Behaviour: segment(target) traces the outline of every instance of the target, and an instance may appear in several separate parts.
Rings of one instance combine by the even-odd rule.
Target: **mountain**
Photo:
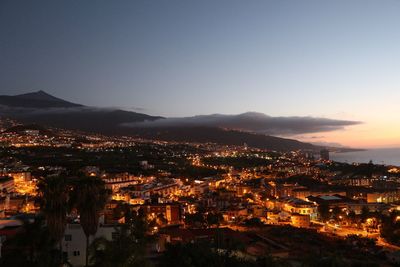
[[[80,130],[90,132],[96,132],[108,134],[117,134],[121,132],[119,128],[121,124],[141,122],[154,120],[163,118],[139,113],[115,109],[95,108],[69,102],[51,95],[43,91],[36,92],[13,96],[0,96],[0,115],[16,119],[26,124],[37,124],[75,130]]]
[[[224,145],[231,145],[242,146],[245,144],[251,147],[279,151],[306,150],[314,150],[316,151],[321,149],[321,147],[291,139],[277,137],[261,134],[230,130],[214,127],[207,127],[195,126],[191,127],[171,127],[149,128],[137,128],[133,129],[134,133],[142,137],[150,139],[156,139],[170,141],[204,143],[216,143]]]
[[[39,112],[21,116],[19,119],[26,123],[35,123],[61,128],[90,132],[108,134],[129,134],[131,131],[120,126],[125,123],[130,123],[156,120],[162,118],[139,113],[115,109],[95,109],[84,107],[78,109],[56,112]]]
[[[40,134],[44,135],[53,136],[53,132],[50,130],[40,125],[35,124],[32,124],[28,125],[19,125],[13,126],[2,132],[5,133],[16,133],[20,134],[30,130],[38,131]]]
[[[82,105],[77,104],[66,101],[55,97],[45,92],[40,90],[40,91],[24,94],[12,96],[4,95],[0,95],[0,105],[11,107],[30,108],[41,108],[39,109],[48,108],[63,108],[82,107]]]
[[[239,115],[225,115],[197,116],[193,119],[181,118],[175,125],[176,119],[170,119],[117,109],[95,108],[73,103],[57,98],[42,91],[13,96],[0,96],[0,115],[16,119],[26,124],[34,124],[97,133],[119,135],[135,135],[140,137],[171,141],[198,142],[204,143],[208,142],[229,145],[242,145],[246,143],[248,146],[281,151],[304,149],[311,149],[318,150],[320,147],[290,139],[282,138],[266,135],[264,129],[266,124],[271,124],[277,128],[278,123],[272,124],[276,119],[259,113],[247,113]],[[264,125],[257,126],[257,122]],[[198,123],[206,121],[210,123]],[[256,131],[262,129],[264,132]]]

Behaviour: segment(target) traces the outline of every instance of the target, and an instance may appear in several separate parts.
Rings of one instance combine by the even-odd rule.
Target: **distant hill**
[[[19,125],[11,127],[4,131],[4,133],[23,133],[29,130],[39,131],[39,134],[45,135],[52,136],[54,135],[52,131],[42,126],[35,124],[31,124],[29,125]]]
[[[230,130],[225,130],[220,128],[210,127],[163,127],[161,128],[145,128],[139,129],[135,128],[134,131],[137,135],[151,139],[156,139],[168,141],[208,143],[216,143],[226,145],[234,145],[241,146],[246,144],[250,147],[280,151],[305,150],[319,150],[322,148],[308,143],[304,143],[296,140],[277,137],[260,134]]]
[[[82,108],[82,109],[70,111],[64,113],[54,112],[38,113],[20,117],[20,120],[26,123],[35,123],[61,128],[85,131],[88,132],[95,132],[105,134],[120,134],[122,133],[127,134],[131,131],[126,130],[120,126],[124,123],[149,121],[162,118],[134,112],[120,110],[98,109]]]
[[[208,142],[230,145],[241,145],[246,144],[251,147],[283,151],[306,149],[318,150],[320,147],[290,139],[276,137],[259,133],[254,133],[228,129],[223,129],[217,126],[197,126],[189,125],[172,126],[168,123],[157,127],[147,127],[145,122],[158,121],[164,121],[163,117],[149,115],[116,109],[94,108],[69,102],[55,97],[43,91],[13,96],[0,96],[0,115],[16,119],[26,124],[32,124],[104,134],[122,135],[134,135],[146,138],[170,141],[199,142],[203,143]],[[143,125],[138,127],[128,127],[133,123],[143,123]],[[248,113],[245,117],[249,117]],[[255,118],[252,114],[251,118]]]
[[[117,134],[120,132],[119,128],[120,124],[150,121],[163,118],[139,113],[116,109],[96,108],[89,107],[79,104],[72,103],[55,97],[43,91],[13,96],[0,96],[0,114],[9,117],[16,119],[26,124],[37,124],[55,127],[92,132],[96,132],[108,134]]]
[[[61,108],[82,107],[82,105],[77,104],[73,103],[60,99],[48,94],[43,91],[39,91],[30,93],[12,96],[4,95],[0,95],[0,105],[11,107],[30,108]]]

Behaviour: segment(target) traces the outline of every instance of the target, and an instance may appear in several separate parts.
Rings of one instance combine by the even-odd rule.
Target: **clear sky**
[[[144,113],[167,116],[189,116],[199,114],[223,113],[232,114],[255,111],[275,116],[311,116],[363,121],[362,125],[349,127],[344,131],[322,134],[315,139],[355,146],[399,146],[400,140],[400,1],[394,0],[293,1],[285,0],[218,1],[192,0],[126,0],[36,1],[2,0],[0,4],[0,94],[16,94],[40,89],[67,100],[93,106],[121,107],[127,109],[139,109]]]

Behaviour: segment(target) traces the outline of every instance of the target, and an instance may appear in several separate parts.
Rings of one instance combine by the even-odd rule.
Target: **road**
[[[392,251],[396,251],[400,250],[400,247],[388,243],[383,239],[379,236],[379,233],[368,233],[368,232],[364,230],[351,227],[338,227],[334,225],[330,224],[325,224],[325,226],[320,228],[320,232],[325,233],[332,233],[339,236],[346,237],[353,234],[356,235],[360,235],[364,237],[373,238],[377,240],[376,244],[383,247],[388,250]]]

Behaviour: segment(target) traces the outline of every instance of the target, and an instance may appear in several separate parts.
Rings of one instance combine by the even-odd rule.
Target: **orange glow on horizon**
[[[299,140],[306,142],[319,142],[338,143],[344,146],[355,148],[377,148],[400,147],[400,125],[394,124],[388,121],[379,121],[375,122],[372,122],[346,128],[346,129],[337,131],[308,134],[300,136]]]

